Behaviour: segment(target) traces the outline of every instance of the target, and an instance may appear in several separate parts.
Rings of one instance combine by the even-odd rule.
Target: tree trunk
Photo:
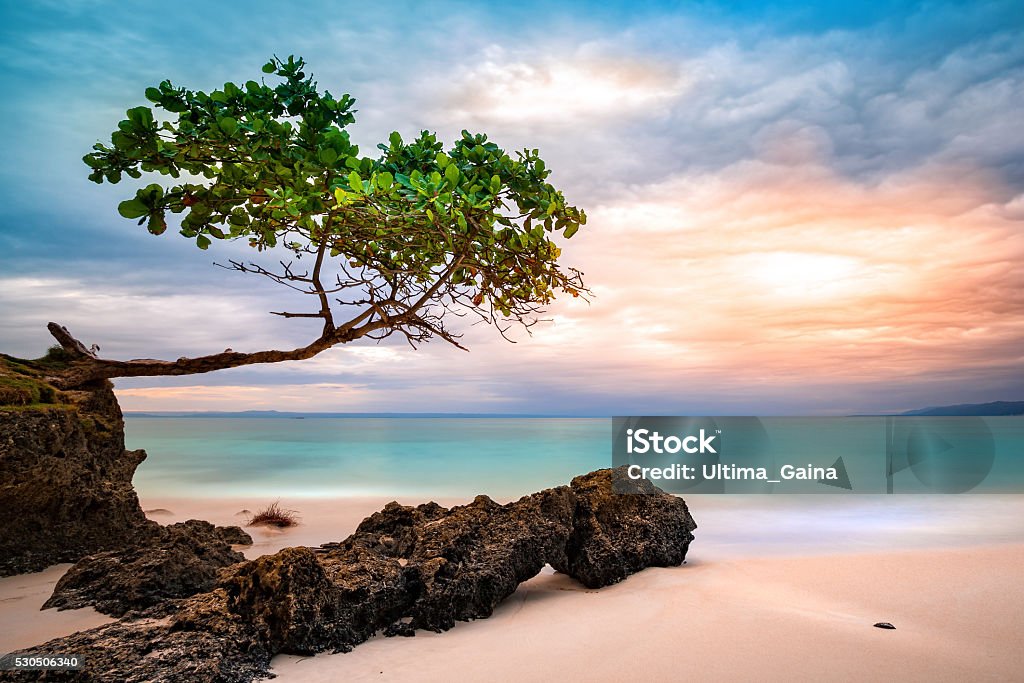
[[[329,336],[322,336],[307,346],[285,351],[269,350],[250,353],[243,353],[227,350],[221,353],[192,358],[182,357],[175,361],[148,359],[138,359],[123,361],[99,358],[83,344],[72,336],[66,328],[51,321],[47,328],[71,359],[66,367],[49,380],[60,389],[71,389],[95,380],[122,377],[155,376],[172,376],[197,374],[246,365],[308,359],[337,344],[349,341],[350,335],[337,330]]]

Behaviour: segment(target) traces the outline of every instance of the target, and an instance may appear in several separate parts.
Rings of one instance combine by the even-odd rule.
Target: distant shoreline
[[[372,418],[433,418],[468,419],[612,419],[613,415],[585,414],[478,413],[460,412],[299,412],[268,410],[250,410],[246,411],[124,411],[124,416],[131,418],[280,418],[284,419],[351,418],[361,419]],[[982,404],[961,404],[926,408],[896,413],[866,413],[842,416],[830,415],[815,416],[801,415],[756,415],[756,417],[954,417],[999,417],[1024,415],[1024,401],[996,401]],[[706,415],[702,413],[675,413],[695,417],[717,417],[722,415]]]

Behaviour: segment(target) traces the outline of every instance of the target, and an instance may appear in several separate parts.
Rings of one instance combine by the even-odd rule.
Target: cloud
[[[126,380],[118,380],[117,395],[123,409],[138,411],[187,411],[206,410],[227,411],[268,409],[303,412],[434,412],[439,404],[448,412],[474,412],[503,413],[511,399],[506,396],[491,394],[480,388],[458,383],[432,385],[434,407],[424,402],[420,388],[397,389],[393,387],[325,382],[309,382],[298,384],[277,384],[269,386],[228,384],[211,386],[196,383],[169,387],[125,387]]]
[[[590,225],[565,246],[565,263],[581,266],[598,296],[591,305],[575,299],[556,304],[547,323],[512,347],[484,328],[466,329],[470,355],[438,343],[414,351],[393,343],[337,349],[305,363],[235,370],[203,377],[119,380],[126,405],[155,409],[186,405],[191,391],[205,408],[270,407],[275,399],[320,410],[498,410],[513,412],[859,411],[917,407],[947,393],[951,401],[1003,398],[1024,390],[1021,380],[1024,186],[1024,140],[1017,120],[1024,105],[1024,40],[1012,3],[916,5],[829,27],[788,22],[769,13],[718,16],[703,9],[620,11],[582,19],[550,6],[530,8],[532,22],[512,21],[515,12],[466,5],[348,8],[341,13],[328,4],[282,15],[256,3],[236,32],[220,30],[238,17],[227,5],[159,14],[116,7],[50,4],[46,10],[14,10],[1,56],[5,60],[3,122],[19,134],[1,161],[0,248],[5,249],[0,296],[4,350],[31,356],[49,343],[42,324],[55,318],[114,357],[174,357],[222,350],[294,346],[306,342],[316,327],[265,314],[295,305],[287,293],[208,266],[211,258],[172,235],[153,239],[114,214],[128,187],[96,187],[84,181],[79,156],[108,132],[145,86],[164,77],[208,88],[255,72],[268,53],[302,52],[325,87],[357,96],[360,110],[353,133],[366,153],[393,128],[407,136],[428,127],[450,141],[464,126],[484,131],[508,149],[539,147],[559,186],[591,215]]]
[[[1024,340],[1024,241],[1019,222],[1006,218],[1005,191],[985,173],[960,173],[955,184],[944,174],[919,172],[889,178],[885,183],[867,187],[819,165],[794,166],[745,161],[716,174],[685,174],[643,190],[643,195],[595,209],[590,234],[579,252],[602,304],[580,314],[575,326],[581,338],[602,339],[599,354],[604,367],[630,368],[636,381],[650,386],[675,381],[703,395],[755,387],[765,379],[795,388],[827,376],[833,382],[913,382],[932,373],[958,373],[967,381],[976,373],[1001,372],[1019,366]]]
[[[587,56],[585,50],[563,56],[544,54],[531,60],[509,55],[500,45],[486,48],[482,62],[461,70],[454,78],[455,84],[444,105],[456,117],[476,122],[506,124],[531,127],[541,124],[565,129],[581,125],[600,125],[605,117],[620,119],[624,116],[637,115],[650,116],[652,111],[679,97],[687,88],[687,80],[671,64],[627,57]]]

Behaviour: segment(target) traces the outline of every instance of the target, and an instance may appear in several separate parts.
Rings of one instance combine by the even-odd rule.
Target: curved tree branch
[[[162,376],[175,376],[206,373],[218,370],[248,365],[308,359],[335,345],[349,341],[355,337],[346,332],[335,332],[327,336],[322,336],[308,345],[290,350],[269,350],[250,353],[244,353],[227,350],[221,353],[191,358],[183,357],[175,361],[150,359],[118,360],[98,358],[93,354],[63,326],[50,322],[47,327],[62,347],[73,359],[65,370],[51,380],[60,389],[75,388],[91,381],[121,377]]]

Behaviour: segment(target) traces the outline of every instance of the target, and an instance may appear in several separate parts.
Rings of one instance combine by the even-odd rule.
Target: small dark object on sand
[[[892,624],[888,622],[878,622],[874,624],[874,627],[882,629],[891,630],[895,630],[896,627]]]

